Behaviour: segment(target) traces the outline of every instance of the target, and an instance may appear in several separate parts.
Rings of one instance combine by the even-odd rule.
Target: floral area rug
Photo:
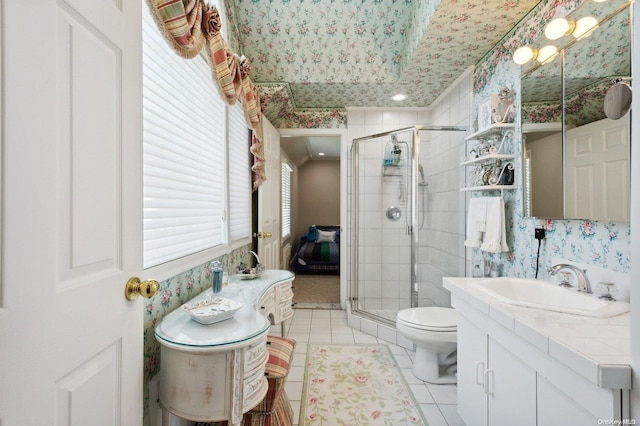
[[[324,425],[328,426],[345,425],[427,425],[422,413],[411,392],[392,354],[387,345],[347,345],[309,344],[308,347],[299,425]]]

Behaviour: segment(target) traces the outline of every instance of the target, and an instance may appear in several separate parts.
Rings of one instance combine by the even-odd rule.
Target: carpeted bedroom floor
[[[293,286],[294,298],[293,296],[294,308],[325,309],[341,309],[340,304],[340,275],[324,275],[296,274]]]

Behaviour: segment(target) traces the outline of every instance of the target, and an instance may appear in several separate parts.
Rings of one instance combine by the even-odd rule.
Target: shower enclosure
[[[395,324],[396,312],[406,308],[420,306],[450,306],[450,295],[442,286],[442,276],[465,275],[464,227],[465,196],[459,189],[464,181],[464,171],[459,165],[464,153],[465,127],[415,126],[355,139],[351,145],[349,169],[350,189],[349,215],[350,219],[350,299],[352,312],[388,324]]]

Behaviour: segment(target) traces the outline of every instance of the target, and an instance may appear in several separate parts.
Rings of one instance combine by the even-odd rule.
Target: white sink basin
[[[488,295],[504,303],[514,305],[591,317],[610,317],[622,314],[629,311],[630,303],[608,301],[599,299],[595,296],[578,293],[575,288],[564,288],[554,284],[540,280],[517,278],[502,277],[479,279],[471,283],[470,287],[481,293]]]

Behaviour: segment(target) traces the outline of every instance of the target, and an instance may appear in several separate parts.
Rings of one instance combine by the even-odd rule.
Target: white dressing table
[[[194,321],[180,308],[165,317],[156,327],[155,335],[161,346],[160,401],[163,411],[163,425],[169,425],[171,414],[192,421],[213,421],[228,420],[231,425],[240,424],[244,412],[250,410],[264,398],[268,387],[264,372],[268,357],[266,344],[268,332],[272,324],[281,323],[284,333],[284,321],[293,315],[292,303],[293,293],[291,288],[294,277],[293,272],[282,270],[267,270],[261,277],[251,280],[243,280],[237,275],[230,276],[229,284],[220,295],[243,302],[244,306],[232,318],[210,325],[204,325]],[[210,288],[193,299],[195,301],[212,297]]]

